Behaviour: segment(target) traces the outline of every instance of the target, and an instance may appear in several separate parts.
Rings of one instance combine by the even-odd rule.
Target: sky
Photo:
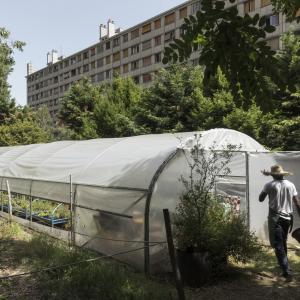
[[[111,0],[107,1],[97,0],[86,0],[82,1],[76,0],[0,0],[1,7],[0,12],[0,27],[4,27],[11,32],[10,40],[20,40],[26,42],[23,52],[15,51],[14,56],[16,62],[13,73],[9,77],[9,82],[11,86],[11,94],[16,100],[17,104],[26,105],[26,64],[31,61],[36,71],[46,66],[46,56],[49,51],[56,49],[60,55],[68,56],[89,46],[98,42],[99,38],[99,24],[106,23],[109,18],[115,21],[117,26],[126,29],[175,6],[184,2],[184,0],[153,0],[149,1],[141,0]]]

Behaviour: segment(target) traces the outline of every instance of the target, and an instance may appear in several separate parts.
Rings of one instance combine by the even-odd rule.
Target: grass
[[[173,299],[171,294],[174,294],[174,288],[166,282],[161,283],[157,281],[145,277],[144,274],[137,273],[129,267],[110,259],[105,259],[70,267],[46,272],[35,273],[25,280],[31,282],[35,282],[35,288],[39,298],[32,298],[32,295],[22,299],[102,299],[108,300],[121,299],[127,300],[144,299],[162,300]],[[13,263],[12,265],[22,269],[33,271],[46,267],[72,263],[99,256],[96,253],[81,249],[75,248],[71,249],[64,243],[40,234],[35,233],[29,238],[27,233],[18,225],[14,223],[4,223],[0,224],[0,241],[9,244],[11,240],[19,239],[20,245],[14,244],[13,246],[18,248],[17,255],[12,255]],[[0,298],[4,297],[1,293],[1,288],[8,291],[9,289],[15,287],[11,280],[2,280],[0,283]],[[25,297],[20,294],[18,298]]]

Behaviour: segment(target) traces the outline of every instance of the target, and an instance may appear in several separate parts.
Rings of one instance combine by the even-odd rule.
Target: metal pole
[[[175,281],[178,294],[178,299],[181,300],[185,300],[185,297],[184,290],[181,278],[180,270],[179,270],[177,258],[175,254],[175,250],[173,241],[171,225],[169,211],[168,209],[163,209],[164,218],[165,222],[166,236],[167,236],[168,248],[171,262],[173,271],[175,277]]]
[[[30,203],[30,226],[32,226],[32,190],[33,180],[31,180],[30,187],[30,197],[29,199]]]
[[[250,195],[249,188],[249,152],[247,152],[245,153],[246,157],[246,196],[247,214],[247,223],[249,230],[250,228],[250,202],[249,195]]]
[[[72,245],[73,237],[73,231],[74,233],[73,226],[73,193],[72,180],[72,176],[71,174],[69,175],[70,181],[70,236],[69,247],[73,246]]]
[[[12,219],[12,202],[10,188],[8,180],[6,180],[7,189],[8,197],[8,203],[9,201],[8,206],[9,220],[11,223]]]
[[[4,179],[2,176],[1,185],[1,211],[3,212],[4,199],[3,198],[3,186],[2,188],[3,184],[3,179]]]

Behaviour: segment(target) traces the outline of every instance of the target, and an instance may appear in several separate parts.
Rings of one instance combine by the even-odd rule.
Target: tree
[[[274,52],[268,47],[263,39],[266,37],[266,32],[273,32],[275,28],[267,24],[265,17],[261,17],[257,14],[252,17],[247,14],[242,17],[238,14],[238,10],[235,5],[225,9],[225,1],[219,1],[203,0],[201,10],[198,11],[196,17],[192,15],[187,18],[181,28],[183,33],[180,39],[175,39],[165,50],[163,62],[165,63],[178,61],[182,62],[188,59],[194,51],[201,47],[199,64],[205,66],[203,82],[205,86],[211,78],[215,76],[219,67],[226,77],[230,85],[236,105],[247,107],[251,105],[252,99],[261,88],[261,78],[265,75],[269,75],[273,68],[274,62]],[[233,4],[236,0],[230,0]]]
[[[295,20],[298,22],[300,22],[300,16],[299,12],[300,8],[300,1],[298,0],[271,0],[272,4],[274,7],[276,11],[281,12],[287,16],[287,20],[290,21]]]
[[[41,128],[37,122],[30,118],[23,119],[18,119],[12,124],[4,124],[0,126],[0,146],[7,146],[24,145],[38,143],[42,143],[49,142],[49,136],[47,132]]]
[[[102,137],[116,137],[136,135],[140,132],[133,120],[134,108],[140,101],[142,92],[141,88],[130,78],[115,77],[111,83],[107,83],[101,86],[100,85],[101,99],[97,102],[94,113],[94,118],[98,134]]]
[[[93,118],[95,107],[100,98],[100,92],[98,88],[91,83],[88,79],[85,78],[71,86],[70,90],[64,95],[62,99],[58,117],[61,123],[65,126],[72,132],[71,136],[75,139],[83,139],[94,138],[98,136],[96,132],[96,125]]]
[[[188,66],[172,65],[167,70],[162,69],[155,79],[153,85],[148,88],[143,95],[142,100],[137,108],[135,119],[136,123],[143,128],[144,132],[149,133],[177,132],[180,131],[190,131],[199,129],[201,125],[199,118],[200,110],[200,98],[203,97],[203,85],[202,87],[203,72],[200,67],[193,68]]]
[[[25,43],[20,41],[9,41],[10,33],[6,28],[0,27],[0,124],[3,124],[6,119],[9,119],[15,111],[15,101],[11,98],[10,93],[10,87],[8,83],[8,78],[9,74],[13,71],[13,66],[15,63],[13,56],[14,50],[18,50],[22,51],[23,47],[24,47]]]

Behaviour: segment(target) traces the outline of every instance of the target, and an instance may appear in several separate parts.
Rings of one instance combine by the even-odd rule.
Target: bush
[[[252,257],[256,254],[260,247],[256,237],[249,230],[245,221],[245,217],[234,210],[223,196],[216,195],[212,192],[216,183],[216,179],[220,174],[229,175],[230,171],[228,165],[232,157],[232,152],[236,147],[230,146],[222,151],[215,151],[214,146],[208,151],[204,150],[199,143],[199,138],[196,144],[192,149],[189,162],[190,172],[190,177],[186,179],[182,177],[181,180],[185,186],[185,190],[176,209],[175,218],[175,236],[179,249],[193,249],[198,252],[208,253],[218,261],[232,256],[235,260],[243,262]]]

